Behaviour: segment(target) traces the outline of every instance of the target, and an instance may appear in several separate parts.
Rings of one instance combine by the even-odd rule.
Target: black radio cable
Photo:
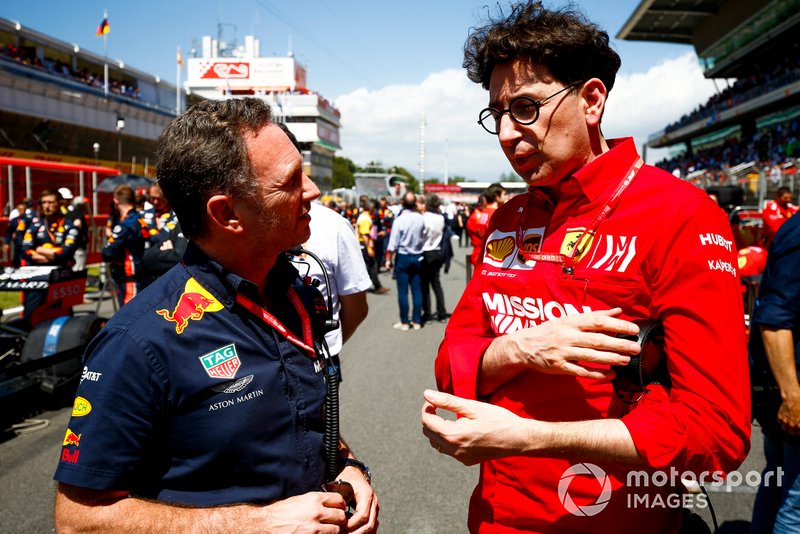
[[[325,428],[323,441],[326,458],[326,483],[336,480],[339,470],[339,459],[338,455],[340,438],[339,417],[339,370],[334,363],[324,335],[314,341],[314,348],[318,358],[322,359],[325,365],[326,381],[325,418]],[[324,327],[324,334],[339,328],[339,322],[333,319],[333,307],[331,289],[328,273],[321,259],[315,254],[299,246],[287,251],[294,256],[300,256],[305,254],[312,258],[319,266],[325,281],[327,311],[327,315]]]

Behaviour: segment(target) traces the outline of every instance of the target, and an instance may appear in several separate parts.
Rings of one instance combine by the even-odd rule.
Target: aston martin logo
[[[212,387],[212,390],[216,392],[231,394],[236,393],[241,391],[245,388],[252,382],[254,376],[252,374],[241,378],[233,382],[230,382]]]

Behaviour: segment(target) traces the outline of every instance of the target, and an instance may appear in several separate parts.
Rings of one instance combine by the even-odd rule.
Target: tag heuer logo
[[[208,375],[213,378],[218,378],[231,379],[235,377],[237,371],[242,364],[236,352],[235,346],[232,342],[232,344],[219,348],[199,358]]]

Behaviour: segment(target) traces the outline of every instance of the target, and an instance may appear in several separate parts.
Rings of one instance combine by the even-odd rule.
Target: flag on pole
[[[98,36],[102,36],[109,33],[110,29],[109,24],[107,17],[102,20],[96,31],[96,35]]]
[[[177,48],[177,64],[181,67],[183,63],[181,50],[179,45]]]

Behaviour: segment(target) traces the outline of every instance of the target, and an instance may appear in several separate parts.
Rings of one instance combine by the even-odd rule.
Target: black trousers
[[[361,250],[363,259],[367,268],[368,273],[370,278],[373,285],[373,289],[376,290],[380,289],[382,285],[378,277],[378,266],[377,261],[375,257],[370,257],[366,250],[363,246]]]
[[[421,269],[422,303],[422,315],[427,318],[431,317],[431,307],[430,290],[432,287],[436,300],[436,313],[440,318],[447,314],[445,305],[444,296],[440,280],[440,272],[443,265],[443,258],[440,250],[424,251]]]

